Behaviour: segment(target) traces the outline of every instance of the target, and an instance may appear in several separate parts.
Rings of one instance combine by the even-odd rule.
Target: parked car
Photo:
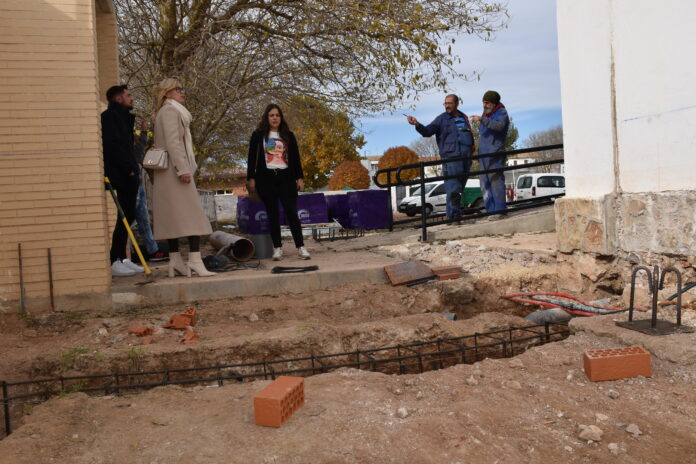
[[[518,178],[515,190],[515,200],[521,200],[545,196],[565,193],[565,178],[564,174],[556,173],[537,173],[533,174],[527,174],[523,175]]]
[[[439,181],[425,184],[425,204],[426,214],[441,213],[445,212],[446,206],[446,194],[444,185],[444,181]],[[480,184],[478,179],[468,179],[462,196],[461,203],[462,207],[479,207],[483,205],[482,194],[480,188]],[[421,196],[420,187],[417,187],[410,195],[402,199],[398,207],[398,211],[406,214],[407,216],[412,217],[421,212]]]

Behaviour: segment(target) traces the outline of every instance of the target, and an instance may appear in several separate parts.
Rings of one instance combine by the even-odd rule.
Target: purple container
[[[247,197],[239,197],[237,204],[237,224],[241,232],[251,234],[267,234],[270,232],[269,223],[266,210],[263,202],[256,202]]]
[[[351,218],[348,203],[348,198],[347,194],[338,194],[336,195],[327,195],[326,198],[329,218],[337,220],[344,228],[352,229]]]
[[[389,207],[387,190],[362,190],[347,193],[351,223],[354,228],[362,228],[367,230],[384,229],[388,227],[391,212]]]
[[[302,194],[297,197],[297,207],[298,215],[301,224],[310,224],[325,223],[329,220],[327,204],[325,197],[323,193],[314,193],[310,194]],[[285,212],[281,203],[280,208],[280,221],[281,225],[288,225],[288,223]]]

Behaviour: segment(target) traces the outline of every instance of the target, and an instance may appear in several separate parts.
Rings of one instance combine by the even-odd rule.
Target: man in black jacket
[[[135,219],[136,200],[139,184],[139,168],[134,153],[134,137],[133,133],[135,117],[130,111],[133,105],[133,98],[126,85],[111,86],[106,93],[108,108],[101,114],[102,136],[105,174],[117,192],[118,200],[130,225]],[[143,272],[143,268],[126,259],[126,246],[128,237],[126,229],[121,220],[118,218],[113,233],[110,255],[113,276],[124,276],[133,275],[138,272]]]

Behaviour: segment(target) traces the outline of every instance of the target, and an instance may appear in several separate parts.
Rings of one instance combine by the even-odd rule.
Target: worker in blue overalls
[[[473,138],[468,117],[462,112],[458,110],[460,100],[457,95],[451,94],[445,97],[445,112],[436,117],[429,125],[423,126],[412,116],[406,116],[409,124],[414,125],[417,131],[424,137],[435,135],[441,159],[445,159],[465,156],[469,158],[461,160],[443,163],[443,176],[459,176],[455,178],[445,180],[446,202],[446,216],[451,219],[459,217],[461,213],[461,198],[467,181],[471,166],[471,155],[473,151]]]
[[[479,116],[472,116],[472,122],[480,122],[479,131],[479,144],[478,155],[492,154],[505,151],[505,143],[510,123],[509,117],[506,108],[501,102],[501,98],[498,92],[490,90],[483,95],[483,114]],[[497,212],[488,218],[497,219],[506,213],[506,196],[504,171],[480,175],[480,183],[487,212]],[[482,170],[501,168],[505,167],[506,155],[493,156],[478,158]]]

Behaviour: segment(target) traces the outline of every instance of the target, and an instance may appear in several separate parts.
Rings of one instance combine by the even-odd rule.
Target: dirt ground
[[[521,463],[546,462],[597,463],[696,463],[696,401],[696,368],[654,359],[652,378],[589,383],[582,372],[581,353],[590,348],[614,346],[616,342],[581,333],[561,342],[533,349],[513,359],[490,360],[417,375],[393,376],[350,369],[305,378],[306,404],[280,429],[260,427],[253,424],[252,396],[269,382],[263,381],[217,388],[161,387],[137,396],[90,398],[80,392],[52,400],[33,409],[24,426],[0,443],[0,455],[9,463],[201,463]],[[599,427],[595,441],[580,437],[581,425]]]
[[[261,381],[218,387],[165,387],[123,397],[88,397],[82,393],[67,394],[36,406],[26,405],[13,420],[14,433],[0,442],[0,462],[17,463],[238,463],[404,463],[587,462],[696,463],[696,359],[675,362],[653,357],[653,378],[588,383],[581,367],[584,349],[617,346],[617,341],[581,331],[565,340],[533,349],[513,359],[484,361],[416,375],[397,376],[347,369],[306,378],[306,403],[280,430],[253,425],[252,397],[269,382]],[[621,295],[587,290],[594,274],[619,279],[611,273],[570,267],[556,257],[554,234],[522,234],[509,237],[457,240],[431,244],[386,244],[373,236],[361,241],[311,243],[312,252],[349,252],[353,246],[394,257],[418,259],[432,265],[461,264],[466,272],[464,278],[409,287],[361,284],[305,293],[197,302],[199,343],[182,346],[182,332],[160,328],[173,315],[185,310],[184,304],[95,313],[59,313],[20,318],[14,315],[0,315],[0,380],[15,381],[49,377],[237,363],[350,351],[484,332],[527,324],[523,317],[534,309],[499,299],[503,294],[521,291],[552,291],[575,286],[586,299],[604,299],[620,305]],[[152,345],[127,332],[132,326],[155,326]],[[580,426],[599,426],[603,437],[590,441],[579,438]],[[696,312],[684,312],[684,324],[696,326]],[[442,316],[442,312],[457,314],[457,322]]]

